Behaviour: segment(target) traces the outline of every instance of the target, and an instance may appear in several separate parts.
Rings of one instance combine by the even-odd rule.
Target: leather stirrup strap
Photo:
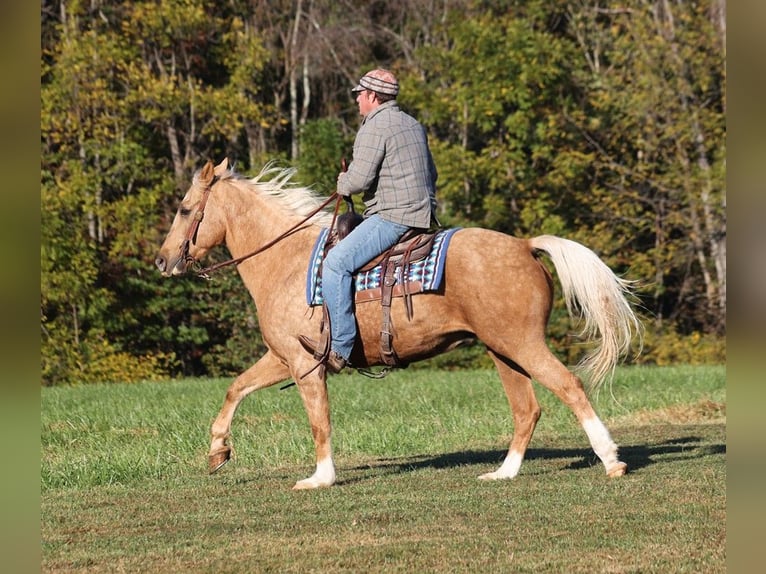
[[[406,314],[408,321],[411,321],[413,316],[412,295],[409,291],[409,283],[408,278],[409,268],[411,263],[413,250],[418,242],[418,238],[416,236],[407,246],[402,257],[402,271],[401,271],[403,294],[403,301],[405,306]]]
[[[330,319],[326,304],[326,303],[322,305],[323,315],[320,324],[320,336],[318,345],[314,353],[314,358],[320,361],[326,360],[329,355],[331,344],[331,338]]]
[[[391,263],[388,257],[381,264],[382,269],[381,300],[381,309],[382,313],[380,338],[381,352],[381,358],[385,364],[392,367],[398,365],[398,360],[392,345],[393,333],[391,318],[391,307],[393,288],[395,281],[395,270],[396,266]]]

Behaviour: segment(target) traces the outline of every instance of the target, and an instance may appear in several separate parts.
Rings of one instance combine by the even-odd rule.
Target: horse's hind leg
[[[490,350],[489,353],[495,363],[511,408],[514,421],[514,432],[512,441],[503,463],[496,471],[484,474],[478,477],[483,480],[491,480],[514,478],[518,473],[528,446],[541,413],[529,376],[513,363]]]
[[[229,441],[232,421],[236,410],[243,399],[253,391],[267,387],[289,378],[290,374],[288,367],[270,352],[267,352],[258,362],[238,376],[228,388],[224,403],[218,415],[211,428],[211,443],[208,458],[209,472],[214,473],[230,460],[232,447]]]
[[[604,465],[608,476],[615,477],[624,475],[627,470],[627,465],[618,459],[617,445],[613,441],[607,429],[595,412],[584,390],[581,380],[567,369],[550,351],[544,343],[537,348],[536,353],[532,354],[533,360],[528,361],[530,375],[541,384],[550,390],[572,410],[586,433],[593,449]]]

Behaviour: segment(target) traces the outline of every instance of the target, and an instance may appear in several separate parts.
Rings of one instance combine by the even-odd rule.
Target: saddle
[[[400,238],[399,242],[358,269],[356,273],[366,272],[379,266],[381,270],[381,278],[380,287],[357,292],[356,297],[357,302],[381,300],[380,355],[385,365],[392,367],[407,367],[398,358],[393,347],[393,326],[391,320],[391,305],[394,297],[403,297],[407,317],[409,321],[413,318],[412,295],[423,290],[419,285],[413,287],[408,278],[408,269],[410,265],[427,257],[433,247],[436,231],[425,231],[418,229],[410,229]],[[337,218],[335,231],[331,233],[325,246],[325,253],[329,250],[353,230],[363,219],[361,215],[348,211]],[[315,355],[328,355],[330,347],[330,339],[329,316],[323,303],[323,315],[320,327],[320,341]],[[399,282],[395,276],[397,268],[401,268]]]

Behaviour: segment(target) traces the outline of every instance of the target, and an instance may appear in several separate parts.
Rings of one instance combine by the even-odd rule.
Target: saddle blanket
[[[437,290],[440,286],[443,276],[447,250],[452,235],[461,228],[450,228],[436,233],[431,251],[426,258],[410,263],[407,271],[408,293],[414,293]],[[307,277],[306,294],[307,304],[311,306],[322,305],[323,301],[319,271],[323,260],[325,243],[329,229],[325,228],[320,234],[312,251],[309,262]],[[380,299],[382,266],[376,266],[368,271],[354,274],[354,280],[357,302]],[[402,267],[397,265],[395,272],[395,294],[397,285],[402,284]]]

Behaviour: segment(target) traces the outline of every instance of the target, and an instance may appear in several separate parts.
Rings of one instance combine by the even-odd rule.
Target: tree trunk
[[[299,156],[299,133],[298,110],[298,76],[297,64],[298,38],[302,13],[302,0],[298,0],[296,8],[294,23],[290,43],[290,48],[288,57],[289,75],[290,113],[291,135],[291,160],[297,160]]]
[[[166,126],[166,135],[170,148],[176,182],[179,189],[183,186],[185,177],[184,160],[181,154],[178,139],[177,130],[172,124],[168,123]]]
[[[665,18],[665,36],[668,42],[677,68],[685,89],[678,92],[681,107],[690,119],[690,126],[697,156],[697,166],[703,179],[698,198],[695,191],[699,184],[699,179],[690,177],[687,191],[690,201],[691,221],[693,230],[692,239],[705,284],[708,311],[715,323],[716,331],[721,332],[725,323],[726,295],[726,269],[725,258],[720,257],[722,248],[718,222],[715,216],[715,209],[711,197],[713,182],[705,145],[706,137],[693,104],[694,95],[691,86],[690,74],[688,66],[680,55],[675,32],[672,10],[668,0],[662,0],[662,14]],[[689,174],[691,164],[685,152],[681,152],[682,160]],[[712,260],[715,278],[710,273],[707,252]],[[702,213],[702,222],[699,218],[698,208]],[[725,226],[722,239],[725,241]]]

